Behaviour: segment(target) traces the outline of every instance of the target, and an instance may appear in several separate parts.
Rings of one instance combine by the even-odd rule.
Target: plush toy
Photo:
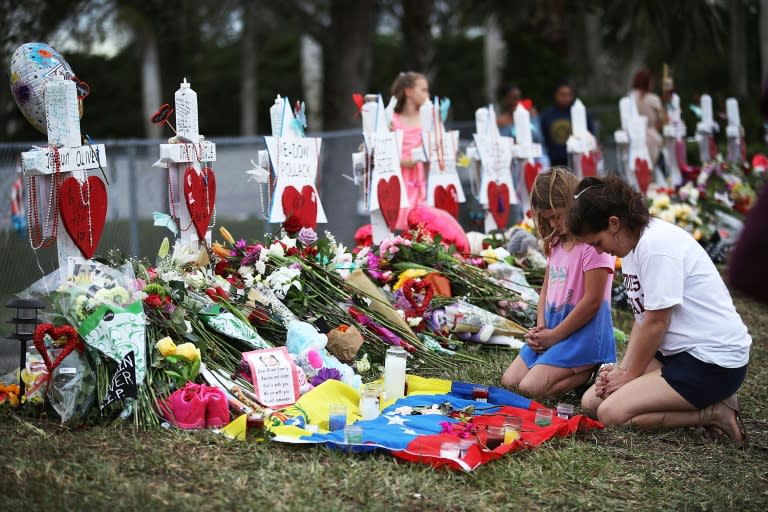
[[[297,320],[293,320],[288,323],[286,346],[290,354],[294,356],[298,366],[303,369],[308,378],[314,376],[323,368],[338,370],[342,377],[342,382],[356,388],[360,387],[362,383],[361,377],[355,374],[353,369],[348,365],[341,362],[326,350],[327,336],[319,332],[309,323]]]

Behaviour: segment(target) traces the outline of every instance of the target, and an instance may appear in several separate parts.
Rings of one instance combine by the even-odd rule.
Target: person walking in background
[[[390,129],[403,131],[403,139],[401,153],[401,170],[406,187],[409,204],[407,208],[401,208],[397,223],[397,229],[407,229],[407,217],[410,210],[426,203],[426,178],[423,162],[413,160],[412,151],[422,145],[422,130],[419,110],[421,106],[429,97],[429,88],[426,76],[416,72],[406,72],[400,74],[395,80],[392,86],[391,93],[396,101]]]
[[[517,84],[510,84],[499,88],[499,98],[501,110],[497,118],[497,125],[501,136],[516,137],[516,132],[514,122],[514,112],[518,104],[520,104],[529,111],[533,143],[541,143],[539,117],[538,112],[530,99],[523,99],[521,90]]]
[[[648,69],[642,68],[636,72],[633,79],[632,86],[629,96],[636,106],[638,114],[647,118],[647,124],[646,143],[653,167],[658,164],[663,139],[660,133],[664,122],[665,112],[662,102],[658,95],[652,92],[653,82],[653,78],[651,73]]]
[[[568,165],[568,157],[566,145],[568,139],[572,132],[570,109],[574,100],[574,93],[570,84],[566,82],[560,82],[556,87],[554,96],[555,104],[541,113],[540,122],[542,140],[552,167]],[[591,134],[595,133],[591,116],[587,112],[587,127]]]
[[[526,343],[502,377],[502,385],[516,389],[522,394],[539,400],[557,396],[588,383],[601,364],[616,362],[616,352],[611,313],[611,285],[615,259],[607,254],[598,254],[595,249],[574,239],[565,225],[579,179],[566,167],[554,167],[549,171],[538,174],[532,186],[530,203],[538,235],[543,241],[548,263],[538,305],[536,326],[526,335]]]

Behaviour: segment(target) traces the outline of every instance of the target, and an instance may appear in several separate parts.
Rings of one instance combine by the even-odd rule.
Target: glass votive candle
[[[452,459],[460,458],[460,443],[453,441],[446,441],[441,444],[440,453],[440,458],[454,458]]]
[[[363,434],[363,427],[359,425],[347,425],[344,430],[345,443],[350,444],[362,444]]]
[[[504,444],[510,444],[516,440],[520,438],[522,427],[522,419],[516,416],[512,416],[505,419],[504,424]]]
[[[504,440],[504,428],[497,426],[488,426],[487,429],[486,446],[489,450],[493,450],[502,444]]]
[[[489,391],[487,386],[477,385],[473,386],[472,395],[473,400],[484,402],[488,402]]]
[[[472,446],[476,444],[475,439],[460,439],[458,445],[459,443],[459,457],[463,458],[466,456],[469,450]]]
[[[570,419],[574,414],[574,406],[571,404],[563,403],[559,403],[556,409],[557,417],[565,419]]]
[[[266,440],[266,432],[264,415],[260,413],[250,413],[246,419],[246,438],[251,441],[262,442]]]
[[[359,403],[359,410],[363,420],[368,420],[377,418],[380,413],[380,398],[381,388],[380,384],[369,383],[363,386]]]
[[[542,408],[537,408],[535,416],[535,424],[539,426],[548,426],[552,423],[553,415],[553,410],[549,408],[541,407]]]
[[[329,407],[329,431],[335,431],[344,429],[346,425],[347,413],[347,409],[345,405],[341,404],[330,404]]]

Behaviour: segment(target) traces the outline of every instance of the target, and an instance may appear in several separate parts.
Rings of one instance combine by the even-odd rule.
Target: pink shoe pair
[[[200,385],[192,382],[188,382],[184,387],[175,391],[165,400],[159,400],[159,408],[168,421],[179,428],[185,429],[219,428],[229,422],[230,416],[227,398],[221,390],[204,384]]]

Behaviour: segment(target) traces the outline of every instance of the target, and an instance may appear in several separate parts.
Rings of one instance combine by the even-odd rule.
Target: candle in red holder
[[[484,402],[488,402],[489,391],[486,386],[473,386],[472,396],[473,400]]]
[[[265,424],[264,415],[259,413],[252,413],[247,416],[246,424],[247,422],[247,438],[252,441],[261,442],[265,441],[266,437]]]

